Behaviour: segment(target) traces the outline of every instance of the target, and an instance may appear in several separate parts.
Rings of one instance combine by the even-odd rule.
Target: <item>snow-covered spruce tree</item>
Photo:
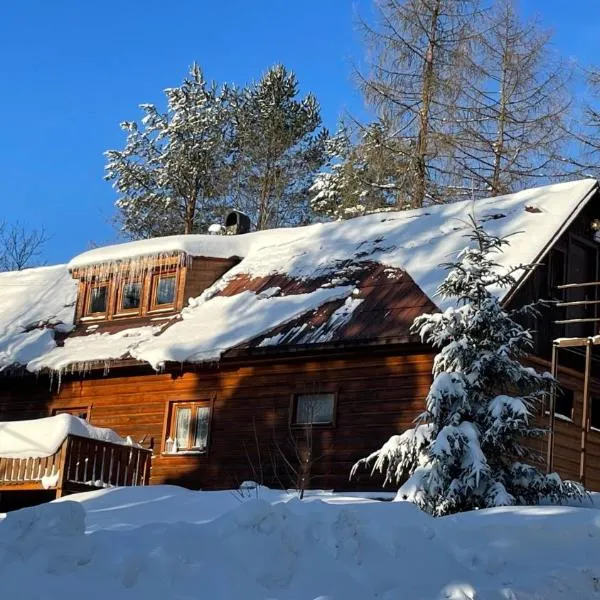
[[[119,195],[116,205],[122,231],[133,239],[173,234],[204,232],[210,224],[221,221],[231,174],[231,117],[229,109],[231,93],[226,87],[219,90],[215,84],[208,83],[199,67],[193,64],[188,77],[180,87],[166,89],[167,111],[162,114],[154,104],[142,104],[141,108],[145,114],[139,125],[135,122],[125,122],[120,125],[127,134],[126,146],[122,151],[112,150],[107,151],[106,179],[111,181]]]
[[[316,177],[310,191],[314,194],[311,200],[311,208],[315,214],[338,219],[343,219],[386,210],[399,210],[410,207],[411,182],[409,161],[405,160],[406,152],[401,151],[402,140],[389,134],[389,127],[382,121],[378,121],[361,128],[358,136],[353,136],[348,127],[342,126],[336,135],[327,140],[328,165],[326,169],[320,172]]]
[[[437,291],[441,297],[454,300],[456,305],[441,313],[424,315],[417,318],[412,326],[425,342],[440,349],[434,360],[433,382],[426,400],[426,411],[417,419],[415,427],[392,437],[378,450],[357,463],[352,470],[352,476],[362,466],[371,466],[373,471],[385,473],[387,482],[402,483],[397,498],[409,500],[435,516],[479,508],[518,504],[534,504],[544,497],[559,501],[572,496],[580,496],[585,492],[579,484],[561,480],[557,474],[546,474],[525,462],[531,454],[523,443],[527,439],[541,436],[545,432],[530,423],[534,413],[555,382],[549,374],[541,374],[519,361],[532,345],[532,335],[515,321],[515,313],[505,311],[491,289],[509,288],[515,281],[514,274],[525,266],[503,270],[493,258],[507,244],[507,240],[490,235],[473,220],[470,238],[472,243],[460,253],[455,262],[447,265],[448,275]]]

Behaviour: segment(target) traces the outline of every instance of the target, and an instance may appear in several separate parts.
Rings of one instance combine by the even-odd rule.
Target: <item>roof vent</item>
[[[227,231],[227,234],[234,235],[244,234],[249,232],[251,227],[251,222],[249,216],[240,211],[234,210],[227,215],[225,222],[225,227]]]

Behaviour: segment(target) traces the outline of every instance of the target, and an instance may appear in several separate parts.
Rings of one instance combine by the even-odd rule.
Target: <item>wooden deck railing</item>
[[[152,451],[145,448],[123,445],[76,436],[69,435],[55,454],[42,458],[0,458],[0,490],[25,490],[48,489],[56,490],[58,498],[66,493],[109,487],[124,486],[141,486],[148,485]]]

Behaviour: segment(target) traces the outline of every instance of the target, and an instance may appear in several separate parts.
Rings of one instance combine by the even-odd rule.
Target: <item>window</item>
[[[556,395],[555,404],[555,414],[567,418],[571,420],[573,415],[574,391],[567,388],[559,388]]]
[[[208,444],[210,420],[210,405],[207,401],[200,403],[176,403],[172,405],[172,411],[170,417],[171,425],[169,438],[167,439],[166,448],[166,453],[175,453],[188,451],[197,452],[204,452],[208,449]]]
[[[142,281],[128,281],[122,284],[119,302],[119,310],[121,311],[130,312],[139,311],[141,306],[142,292]]]
[[[293,418],[293,425],[299,425],[322,424],[333,424],[334,418],[335,395],[332,393],[317,393],[315,394],[298,394],[294,397]]]
[[[158,274],[154,275],[152,289],[153,287],[152,304],[151,309],[172,307],[175,303],[176,291],[176,284],[177,278],[175,273],[168,273],[166,274]]]
[[[108,296],[108,283],[103,283],[101,284],[91,284],[89,290],[88,304],[86,313],[89,315],[100,314],[106,313]]]
[[[61,414],[70,414],[74,416],[78,417],[84,420],[88,419],[88,407],[69,407],[67,408],[55,408],[52,412],[53,416]]]
[[[590,427],[595,429],[600,430],[600,397],[591,397],[590,400],[591,413],[590,416]]]

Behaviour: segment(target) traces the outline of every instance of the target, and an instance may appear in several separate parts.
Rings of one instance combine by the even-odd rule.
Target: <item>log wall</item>
[[[222,366],[202,370],[156,374],[147,369],[113,370],[106,376],[99,375],[63,380],[59,393],[46,377],[0,378],[0,420],[24,419],[45,416],[62,409],[84,409],[92,424],[113,429],[123,436],[129,435],[154,450],[151,483],[169,483],[208,489],[231,488],[248,479],[258,480],[270,485],[290,487],[294,485],[294,474],[285,465],[286,459],[298,466],[297,450],[306,448],[305,430],[289,427],[294,393],[333,392],[337,394],[335,426],[314,427],[310,487],[344,489],[377,489],[381,481],[364,473],[356,481],[348,482],[348,474],[354,462],[378,447],[392,434],[402,432],[423,409],[423,401],[431,383],[432,354],[414,350],[403,353],[322,358],[302,358],[255,363],[244,366]],[[168,406],[174,401],[208,400],[212,407],[209,447],[207,454],[189,455],[165,455],[164,445],[168,429]],[[580,373],[562,368],[559,374],[561,383],[575,392],[572,421],[556,418],[554,467],[563,477],[577,480],[579,476],[583,377]],[[587,434],[586,487],[600,491],[600,430],[590,429]],[[592,380],[591,394],[600,397],[600,381]],[[545,457],[546,439],[536,443],[536,449]],[[546,362],[532,358],[532,364],[539,368],[550,368]],[[545,427],[549,419],[546,414],[539,422]]]
[[[151,482],[180,484],[193,488],[232,488],[249,479],[261,480],[270,485],[294,486],[294,475],[285,464],[286,460],[297,464],[296,450],[306,448],[306,430],[290,427],[291,399],[295,393],[332,392],[337,393],[335,426],[314,427],[312,431],[312,450],[311,487],[344,489],[377,488],[380,482],[365,475],[350,483],[347,476],[355,461],[377,448],[392,434],[406,429],[420,412],[431,381],[432,355],[424,352],[390,355],[269,361],[247,366],[224,366],[192,372],[153,374],[149,372],[132,372],[126,375],[115,370],[104,376],[63,380],[60,392],[50,392],[48,378],[0,378],[0,420],[45,416],[58,409],[86,408],[92,424],[113,429],[123,436],[129,435],[154,449]],[[208,453],[201,455],[167,455],[163,454],[167,428],[168,405],[173,401],[204,400],[212,401],[212,418]]]

